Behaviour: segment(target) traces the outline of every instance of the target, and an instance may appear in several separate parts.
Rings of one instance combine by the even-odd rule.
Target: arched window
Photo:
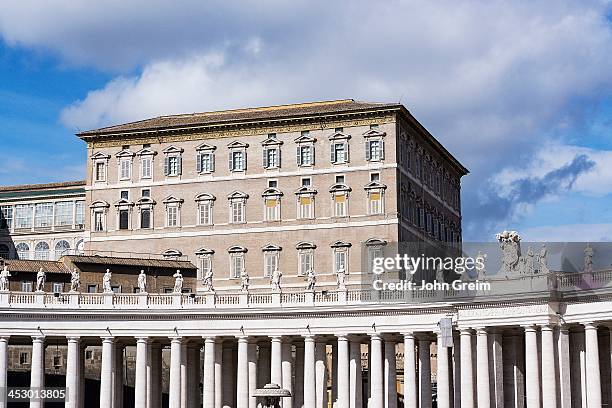
[[[84,240],[79,240],[76,245],[76,250],[78,254],[84,254]]]
[[[0,244],[0,258],[7,259],[9,258],[10,253],[9,248],[8,246],[4,244]]]
[[[162,256],[167,259],[177,259],[181,257],[182,257],[182,252],[178,250],[174,249],[168,249],[162,253]]]
[[[56,243],[55,248],[55,258],[56,260],[60,258],[65,255],[69,254],[70,249],[70,244],[65,240],[61,240]]]
[[[15,246],[16,250],[18,259],[29,259],[30,255],[30,248],[28,244],[24,243],[20,243]]]
[[[230,256],[230,278],[240,278],[245,271],[245,254],[248,250],[246,248],[239,246],[234,246],[230,248],[229,247],[228,252]]]
[[[49,250],[50,250],[49,246],[46,242],[42,241],[36,244],[34,254],[34,258],[37,260],[48,260],[49,258]]]

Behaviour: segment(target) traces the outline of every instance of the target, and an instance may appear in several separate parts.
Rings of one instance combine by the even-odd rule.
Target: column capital
[[[539,326],[541,331],[553,331],[555,327],[555,325],[551,323],[547,323],[549,324],[544,324]]]
[[[459,328],[460,335],[463,336],[471,336],[473,333],[473,329],[470,327],[466,327],[462,328]]]
[[[411,339],[413,340],[415,339],[415,335],[413,331],[412,333],[411,331],[409,332],[404,332],[402,333],[405,341],[407,339]]]
[[[79,342],[81,338],[80,336],[66,336],[67,343],[68,342]]]
[[[592,322],[582,322],[581,324],[583,325],[585,330],[597,330],[598,326],[598,323]]]
[[[533,324],[530,324],[526,325],[522,325],[523,328],[525,332],[536,332],[537,328],[537,325]]]
[[[236,336],[238,343],[249,343],[250,339],[250,337],[246,335],[238,335],[240,336]]]
[[[139,343],[148,343],[150,340],[151,339],[147,336],[139,336],[135,338],[138,344]]]
[[[382,341],[382,339],[381,334],[377,333],[373,333],[368,336],[370,336],[370,340],[373,340]]]
[[[169,338],[172,344],[173,343],[179,343],[179,345],[182,341],[182,337],[180,336],[170,336]]]
[[[4,341],[8,342],[11,336],[9,335],[0,335],[0,341]]]
[[[476,335],[479,336],[485,336],[489,334],[489,330],[487,328],[483,327],[477,327],[475,328],[476,332]]]
[[[202,336],[202,339],[203,337],[205,343],[215,343],[217,340],[218,339],[214,336]]]
[[[338,334],[336,335],[337,341],[349,341],[350,339],[349,335],[347,334]]]
[[[45,336],[43,335],[34,335],[32,336],[31,337],[33,342],[43,342],[45,340]]]
[[[101,336],[100,339],[104,342],[114,342],[115,338],[114,336]]]
[[[304,342],[315,342],[315,336],[311,334],[306,334],[308,335],[302,335]]]

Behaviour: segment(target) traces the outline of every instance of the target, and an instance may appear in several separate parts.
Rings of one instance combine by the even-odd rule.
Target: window
[[[231,152],[230,161],[230,171],[243,171],[245,170],[244,161],[244,152],[242,151],[233,151]]]
[[[144,229],[148,229],[151,228],[151,209],[147,208],[141,208],[140,213],[140,228]]]
[[[278,246],[274,245],[267,245],[262,248],[264,255],[264,277],[272,277],[274,271],[279,270],[279,260],[280,252],[282,248]]]
[[[268,135],[267,139],[261,143],[263,148],[262,153],[263,157],[262,158],[263,163],[262,164],[265,169],[276,169],[281,167],[281,147],[283,143],[282,141],[278,140],[276,134],[273,133]]]
[[[303,177],[301,180],[301,186],[306,187],[312,186],[311,185],[311,178],[309,177]]]
[[[345,182],[345,176],[343,175],[336,175],[335,178],[335,183],[340,184],[346,183]]]
[[[1,207],[0,208],[0,229],[11,229],[13,224],[13,207],[9,206],[3,206]]]
[[[150,197],[151,195],[151,190],[149,189],[142,189],[141,192],[141,197]]]
[[[246,202],[248,195],[244,193],[236,191],[236,192],[231,193],[228,197],[230,208],[230,216],[229,223],[242,223],[246,222],[246,216],[245,212]]]
[[[84,210],[85,206],[85,202],[83,201],[76,201],[75,206],[75,224],[78,226],[83,226],[85,223],[85,214]]]
[[[46,242],[42,241],[38,243],[37,243],[35,247],[34,254],[34,258],[37,260],[49,260],[49,250],[50,250],[49,246]]]
[[[370,173],[370,180],[371,182],[376,181],[380,181],[380,173]]]
[[[53,293],[62,293],[63,291],[63,284],[59,282],[54,282],[52,286],[52,289]]]
[[[35,205],[35,227],[40,228],[44,228],[51,227],[53,223],[53,203],[39,203]]]
[[[29,353],[27,352],[20,352],[19,355],[19,363],[20,365],[24,365],[29,364]]]
[[[383,139],[386,134],[382,132],[376,127],[372,128],[363,134],[366,141],[365,144],[365,155],[366,161],[376,162],[384,159],[384,141]]]
[[[20,243],[15,246],[16,250],[18,259],[29,259],[30,257],[30,247],[25,243]]]
[[[91,350],[86,350],[85,353],[85,359],[89,360],[93,359],[93,351]]]
[[[165,157],[164,164],[164,175],[167,177],[179,177],[182,173],[182,155],[183,149],[181,149],[171,146],[164,150]]]
[[[209,249],[201,248],[195,254],[198,260],[198,279],[202,279],[209,274],[212,270],[212,258],[214,251]]]
[[[120,293],[122,292],[121,290],[121,286],[117,285],[112,285],[111,288],[112,292],[118,294],[116,293]]]
[[[351,136],[344,134],[342,129],[337,128],[334,134],[328,138],[331,140],[331,152],[330,150],[331,155],[330,160],[332,164],[341,164],[349,162],[349,145],[348,141]]]
[[[213,204],[216,199],[213,195],[204,193],[197,196],[195,200],[197,204],[198,208],[197,219],[198,225],[213,225]]]
[[[228,251],[230,255],[230,278],[240,278],[242,274],[245,270],[245,253],[247,252],[246,248],[235,246],[229,249]]]
[[[352,244],[344,242],[338,241],[331,245],[333,252],[333,261],[334,273],[338,273],[339,271],[343,271],[348,274],[348,251]]]
[[[129,229],[129,219],[130,211],[126,209],[122,209],[124,210],[119,210],[119,229],[121,230],[125,230]]]
[[[55,259],[57,260],[63,256],[64,255],[66,255],[70,253],[70,243],[65,240],[61,240],[56,243],[55,248]]]
[[[309,219],[314,218],[314,197],[308,194],[298,195],[298,207],[299,209],[298,214],[299,218],[304,219]]]
[[[309,271],[314,271],[314,250],[316,247],[315,245],[308,243],[301,243],[296,246],[296,248],[298,251],[298,274],[304,276],[308,275]]]
[[[333,198],[334,202],[334,216],[339,217],[343,217],[347,215],[347,209],[346,211],[347,205],[346,206],[347,198],[346,194],[342,193],[337,193],[339,194],[334,194]]]
[[[372,273],[373,271],[374,263],[376,259],[384,258],[384,253],[383,249],[387,242],[383,240],[379,239],[370,239],[365,242],[367,253],[367,272]]]
[[[332,195],[332,206],[333,204],[332,212],[335,217],[341,217],[348,216],[348,199],[351,189],[344,184],[336,183],[330,188],[330,192]],[[345,178],[342,176],[336,176],[337,181],[341,177],[341,181]]]
[[[278,186],[278,181],[276,180],[268,180],[268,188],[277,188]]]
[[[153,227],[153,207],[156,202],[147,196],[143,196],[138,200],[136,204],[139,210],[140,229],[148,229]]]
[[[120,199],[123,200],[129,200],[129,191],[125,190],[122,190],[120,193]]]
[[[97,232],[106,230],[105,229],[105,215],[103,211],[94,211],[94,231],[98,231]]]
[[[168,206],[167,209],[167,219],[166,226],[169,227],[177,227],[178,225],[178,207],[173,205],[174,206]]]
[[[140,165],[141,173],[140,172],[141,179],[151,179],[152,177],[152,158],[150,157],[142,157],[140,161]]]
[[[15,206],[15,228],[20,229],[28,228],[32,228],[33,224],[33,210],[34,206],[30,204],[21,204]]]
[[[4,259],[8,259],[10,254],[10,251],[8,246],[4,244],[0,244],[0,258]]]
[[[214,171],[214,154],[211,152],[207,152],[205,153],[200,153],[197,158],[198,162],[198,170],[197,168],[198,173],[210,173]]]
[[[67,226],[71,226],[73,221],[73,214],[74,202],[55,202],[55,219],[54,223],[56,227]]]
[[[96,162],[95,165],[95,181],[97,182],[101,182],[106,181],[106,164],[103,162]]]
[[[123,158],[119,160],[119,176],[120,180],[130,180],[131,178],[132,159]]]
[[[315,148],[314,144],[317,139],[310,137],[309,131],[302,131],[301,136],[295,139],[296,146],[296,157],[298,166],[313,166],[315,163]]]
[[[88,284],[87,287],[87,293],[97,293],[97,285],[95,284]]]
[[[264,220],[269,221],[276,221],[280,220],[280,208],[282,192],[274,188],[270,188],[265,190],[262,196],[264,200]]]
[[[372,215],[383,214],[384,212],[384,192],[387,186],[377,181],[372,181],[365,186],[367,198],[367,204],[368,214]]]
[[[33,285],[31,281],[22,281],[21,284],[21,288],[20,288],[22,292],[32,292],[33,288]]]

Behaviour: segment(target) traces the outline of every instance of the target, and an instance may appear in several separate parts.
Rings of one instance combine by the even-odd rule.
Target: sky
[[[612,2],[607,0],[555,1],[360,0],[335,2],[315,0],[208,1],[186,0],[180,2],[157,0],[56,0],[52,2],[3,0],[0,12],[0,185],[84,179],[86,159],[85,144],[73,135],[79,131],[158,115],[347,98],[380,102],[400,102],[471,171],[462,181],[463,234],[466,241],[490,240],[502,229],[518,230],[526,241],[612,241]]]

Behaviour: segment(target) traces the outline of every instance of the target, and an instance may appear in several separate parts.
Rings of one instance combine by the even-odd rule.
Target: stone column
[[[203,393],[203,407],[215,407],[215,353],[216,343],[214,337],[205,338],[204,351],[204,370]]]
[[[327,370],[326,341],[317,341],[315,349],[316,367],[315,365],[316,373],[316,408],[327,408],[328,406],[327,381],[328,382]]]
[[[303,398],[304,404],[304,408],[317,408],[316,389],[316,372],[315,341],[312,336],[304,336],[304,387],[303,385],[304,393]]]
[[[350,386],[349,359],[349,341],[347,337],[340,334],[337,338],[337,406],[349,408],[350,404],[349,400]]]
[[[303,408],[304,403],[303,399],[304,395],[304,345],[301,341],[296,343],[295,362],[295,376],[293,398],[293,408]]]
[[[234,387],[235,384],[234,373],[233,343],[224,341],[222,351],[222,382],[223,408],[234,408],[235,404],[234,403],[235,392]]]
[[[181,408],[181,379],[182,337],[171,337],[170,351],[171,355],[170,360],[169,385],[169,408]]]
[[[257,344],[251,341],[248,345],[248,368],[249,376],[248,380],[249,388],[249,408],[257,408],[257,398],[252,396],[254,392],[257,388]]]
[[[200,387],[199,389],[200,381],[200,344],[193,344],[188,346],[187,351],[188,368],[187,381],[187,408],[200,408]]]
[[[294,394],[293,379],[293,367],[292,344],[287,342],[284,342],[281,347],[282,348],[281,353],[282,360],[281,364],[282,376],[282,388],[286,389],[290,391],[292,396],[287,398],[282,398],[282,408],[293,408],[293,398]]]
[[[559,327],[557,340],[558,360],[559,374],[558,372],[559,384],[559,408],[571,408],[571,397],[570,356],[569,331],[567,326],[563,325]]]
[[[397,386],[396,367],[395,340],[391,339],[386,339],[384,343],[384,353],[385,357],[384,362],[384,408],[397,408]]]
[[[471,329],[463,329],[460,334],[461,362],[461,408],[474,408],[474,393],[473,370],[472,345],[472,336]]]
[[[112,407],[113,403],[113,386],[112,382],[115,359],[114,355],[115,349],[113,337],[104,337],[102,340],[102,355],[100,381],[100,407]]]
[[[67,352],[66,375],[67,401],[64,406],[67,408],[78,408],[80,385],[80,360],[82,359],[82,355],[80,355],[80,337],[67,337]],[[2,339],[0,339],[0,355],[2,352]],[[0,387],[5,387],[6,385],[0,384]],[[0,367],[0,375],[2,370]]]
[[[136,340],[136,363],[134,384],[135,400],[135,408],[146,408],[147,404],[147,367],[148,347],[149,337],[138,337]]]
[[[438,333],[437,344],[437,408],[451,408],[450,376],[449,361],[449,348],[442,345],[441,337],[441,333]]]
[[[490,389],[489,367],[488,348],[488,332],[483,328],[477,328],[477,374],[477,404],[478,408],[489,408],[491,400]]]
[[[40,388],[44,387],[44,357],[45,351],[44,340],[44,336],[39,335],[37,336],[32,336],[32,347],[31,370],[31,379],[30,388]],[[43,405],[42,401],[32,401],[30,404],[30,408],[42,408]]]
[[[404,373],[404,387],[403,391],[404,397],[404,404],[405,408],[418,408],[418,394],[416,372],[415,338],[413,333],[408,332],[403,334],[404,346],[404,365],[403,369]]]
[[[8,369],[8,352],[9,336],[1,336],[0,339],[0,389],[4,389],[7,387]],[[0,401],[0,408],[7,408],[7,403],[3,401]]]
[[[188,392],[188,379],[189,363],[187,353],[188,346],[186,341],[181,344],[181,363],[180,367],[181,389],[181,408],[187,408]]]
[[[147,408],[161,408],[162,390],[162,346],[158,343],[153,343],[148,346],[149,355],[147,359]]]
[[[431,343],[429,339],[421,338],[418,341],[419,371],[420,380],[419,385],[419,394],[420,408],[432,408],[432,396],[431,373],[430,348]]]
[[[362,393],[363,391],[362,376],[361,353],[361,340],[355,339],[350,341],[350,380],[349,391],[350,393],[349,408],[362,408],[363,402],[363,397]]]
[[[123,393],[124,375],[123,354],[124,346],[118,342],[115,342],[115,349],[114,356],[115,360],[113,370],[112,380],[113,398],[113,408],[123,408]]]
[[[236,408],[249,408],[249,378],[248,343],[248,339],[245,335],[238,338],[237,375],[237,395]]]
[[[526,394],[527,408],[540,408],[541,401],[540,394],[540,381],[538,356],[537,335],[536,330],[534,326],[525,326],[525,365],[526,371],[525,378]]]
[[[270,364],[271,382],[282,386],[282,340],[280,336],[271,337],[271,362]]]
[[[601,384],[599,360],[599,351],[597,326],[592,323],[584,323],[585,335],[586,372],[587,396],[587,408],[601,408]]]
[[[371,337],[370,347],[371,363],[370,372],[371,370],[370,399],[369,408],[383,408],[384,404],[384,389],[383,378],[384,380],[382,355],[383,353],[383,343],[381,337],[377,334],[372,334]]]
[[[554,335],[553,328],[547,325],[541,327],[541,343],[542,367],[541,371],[542,375],[542,404],[543,408],[557,408],[557,392],[556,383],[557,379],[555,358]]]
[[[80,408],[84,408],[85,402],[85,358],[84,353],[85,355],[86,346],[82,341],[79,348],[79,385],[77,407]]]
[[[503,335],[501,331],[495,330],[489,337],[490,359],[489,363],[490,367],[489,373],[490,373],[492,391],[491,402],[493,408],[504,408],[504,389],[503,384],[504,380],[503,371],[504,370],[503,363]]]
[[[453,332],[453,381],[454,387],[453,398],[454,408],[461,408],[461,355],[460,340],[460,336],[457,332]]]
[[[223,408],[223,392],[224,388],[223,383],[223,370],[222,366],[223,360],[223,344],[222,340],[216,340],[214,348],[214,382],[215,408]]]

